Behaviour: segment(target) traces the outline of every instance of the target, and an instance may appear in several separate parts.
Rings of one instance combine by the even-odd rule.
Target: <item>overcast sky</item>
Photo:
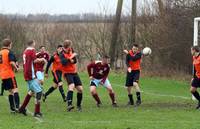
[[[28,14],[30,13],[35,14],[40,13],[59,14],[68,14],[87,13],[91,12],[96,13],[101,13],[103,8],[103,7],[107,9],[107,13],[110,14],[114,14],[116,9],[117,1],[118,0],[0,0],[0,13],[11,14]],[[128,12],[129,9],[130,11],[131,5],[131,0],[124,0],[123,9],[123,13]],[[138,5],[141,5],[143,0],[138,0]]]

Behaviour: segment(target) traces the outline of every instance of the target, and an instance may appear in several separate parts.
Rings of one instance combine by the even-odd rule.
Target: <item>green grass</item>
[[[108,129],[200,129],[200,124],[199,119],[200,111],[194,110],[196,102],[191,101],[191,96],[188,90],[190,85],[185,82],[174,81],[165,79],[156,78],[141,78],[140,84],[143,92],[142,95],[143,104],[139,107],[127,107],[125,106],[128,100],[126,90],[123,85],[125,81],[125,75],[112,73],[109,77],[110,80],[116,93],[117,100],[120,108],[113,108],[106,90],[102,87],[98,87],[98,91],[103,104],[101,108],[97,108],[93,99],[90,95],[89,90],[89,81],[88,77],[86,73],[80,73],[84,88],[83,107],[83,112],[77,112],[76,110],[72,112],[66,112],[66,104],[62,102],[61,96],[57,90],[49,96],[46,102],[42,104],[42,111],[44,115],[42,119],[43,122],[40,122],[33,117],[29,114],[25,117],[19,114],[14,115],[9,113],[8,103],[6,99],[6,94],[2,97],[0,97],[0,129],[46,129]],[[27,90],[26,84],[21,73],[20,72],[17,76],[18,85],[20,94],[21,102],[22,102],[26,94]],[[44,87],[45,91],[52,85],[52,78],[50,77],[45,83]],[[32,100],[29,104],[28,108],[32,113],[34,109],[34,101]],[[74,94],[74,105],[76,102],[76,94]],[[64,88],[66,92],[67,87],[65,82]]]

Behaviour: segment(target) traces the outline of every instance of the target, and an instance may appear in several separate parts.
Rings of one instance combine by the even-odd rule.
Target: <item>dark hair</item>
[[[61,45],[57,45],[57,49],[64,46]]]
[[[46,46],[42,45],[38,48],[40,49]]]
[[[9,47],[12,42],[10,39],[4,39],[2,42],[4,47]]]
[[[72,43],[72,41],[70,40],[65,40],[63,44],[64,49],[65,48],[68,48]]]
[[[192,46],[191,49],[197,51],[195,52],[200,52],[200,50],[199,46]]]
[[[138,48],[140,46],[137,44],[133,44],[133,46]]]
[[[27,42],[27,45],[30,46],[34,43],[34,40],[31,40]]]

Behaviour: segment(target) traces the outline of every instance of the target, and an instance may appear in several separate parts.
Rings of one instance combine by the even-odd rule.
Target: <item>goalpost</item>
[[[194,46],[198,45],[199,37],[200,39],[199,32],[198,32],[200,25],[199,27],[200,17],[196,17],[195,19],[194,17],[194,32],[193,37],[194,35],[193,40],[193,46]],[[196,100],[194,96],[192,94],[192,100]],[[194,71],[193,70],[193,72],[194,72]]]
[[[194,17],[194,32],[193,43],[194,47],[196,45],[198,45],[198,41],[199,35],[198,29],[199,25],[200,17],[196,17],[195,19]]]

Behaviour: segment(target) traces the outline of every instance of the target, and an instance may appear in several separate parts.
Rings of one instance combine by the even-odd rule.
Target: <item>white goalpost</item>
[[[200,17],[196,17],[195,19],[194,17],[194,32],[193,37],[194,35],[193,40],[193,46],[197,46],[198,45],[199,37],[199,31],[198,33],[199,27]],[[196,99],[192,94],[192,100],[196,100]],[[194,71],[193,70],[193,72],[194,72]]]
[[[200,19],[200,17],[196,17],[195,19],[194,17],[194,32],[193,43],[194,47],[196,45],[198,45],[198,38],[199,38],[198,34],[198,30],[199,24],[198,26]]]

